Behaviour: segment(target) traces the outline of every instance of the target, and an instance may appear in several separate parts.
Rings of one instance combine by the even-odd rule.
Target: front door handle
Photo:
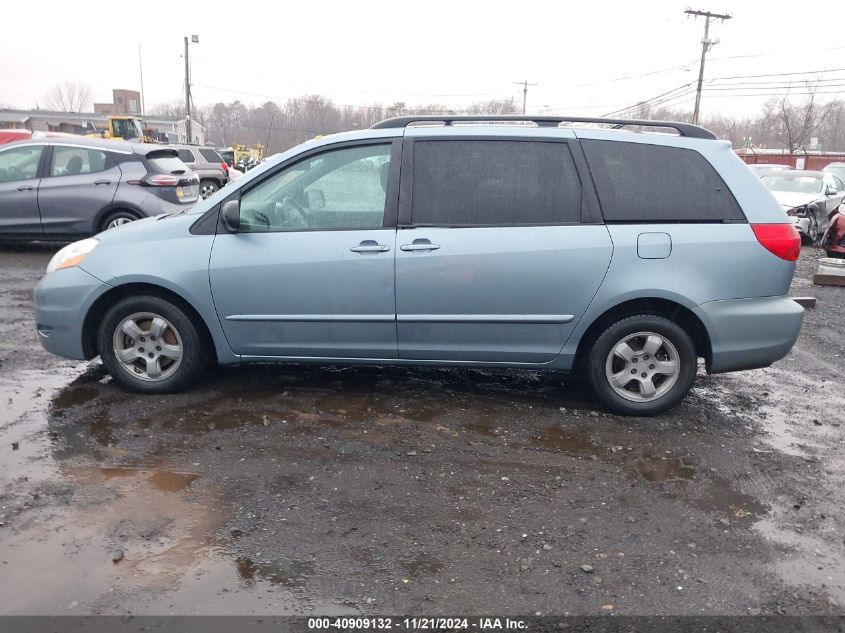
[[[405,251],[431,251],[439,249],[440,245],[431,243],[429,239],[423,238],[416,239],[410,244],[405,244],[400,246],[400,250]]]
[[[34,189],[34,187],[30,185],[22,185],[18,187],[17,188],[18,191],[30,191]]]
[[[388,252],[391,248],[386,245],[382,245],[373,240],[364,240],[356,246],[350,248],[350,251],[357,253],[375,253]]]
[[[99,180],[94,182],[94,185],[107,185],[111,184],[111,181],[109,180]]]

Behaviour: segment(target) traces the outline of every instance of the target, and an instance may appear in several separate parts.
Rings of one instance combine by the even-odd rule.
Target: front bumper
[[[711,355],[707,367],[709,373],[717,373],[765,367],[782,358],[791,350],[800,332],[805,309],[787,296],[713,301],[699,305],[693,311],[701,320],[709,333],[711,348]]]
[[[78,267],[73,267],[52,272],[44,276],[35,288],[34,297],[37,333],[40,343],[47,351],[60,356],[82,360],[86,358],[83,343],[83,327],[85,318],[91,306],[110,286]]]
[[[796,217],[792,217],[793,223],[795,227],[798,231],[804,235],[809,235],[810,218],[806,217]]]

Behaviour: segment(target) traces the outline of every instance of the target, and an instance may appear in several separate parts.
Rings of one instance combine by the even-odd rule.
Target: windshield
[[[845,165],[830,165],[824,169],[824,172],[832,174],[836,176],[842,180],[845,180]]]
[[[817,176],[771,174],[763,177],[762,180],[769,190],[777,192],[784,192],[809,194],[820,193],[822,189],[822,178]]]
[[[113,119],[112,121],[114,138],[135,139],[142,137],[142,132],[140,127],[134,119]]]

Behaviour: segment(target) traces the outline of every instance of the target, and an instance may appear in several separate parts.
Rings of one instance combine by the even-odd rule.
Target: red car
[[[829,215],[829,225],[822,239],[821,243],[828,257],[837,258],[845,258],[845,204],[841,205]]]

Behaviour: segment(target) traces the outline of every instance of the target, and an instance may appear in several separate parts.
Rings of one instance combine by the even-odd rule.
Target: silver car
[[[793,221],[805,244],[814,244],[824,232],[827,226],[829,216],[842,202],[845,197],[845,184],[836,176],[831,173],[814,171],[797,170],[775,172],[764,176],[760,179],[772,193]]]
[[[202,376],[209,363],[296,362],[532,368],[580,373],[606,408],[626,414],[655,415],[677,404],[692,387],[700,357],[713,373],[768,366],[788,353],[799,334],[804,309],[787,296],[801,246],[797,231],[779,203],[725,143],[701,128],[684,123],[600,120],[605,125],[674,128],[678,135],[568,126],[579,119],[552,117],[399,117],[376,124],[372,129],[320,137],[272,158],[185,214],[138,222],[71,245],[56,254],[35,291],[37,330],[43,347],[58,355],[82,360],[99,356],[114,380],[144,394],[181,390]]]
[[[91,235],[141,218],[186,210],[198,200],[198,181],[189,168],[177,158],[175,150],[151,144],[145,145],[80,137],[77,139],[43,139],[0,146],[0,239],[67,241]]]
[[[229,166],[214,148],[201,146],[187,145],[172,145],[177,150],[179,159],[191,168],[200,180],[200,195],[203,200],[229,183]]]

